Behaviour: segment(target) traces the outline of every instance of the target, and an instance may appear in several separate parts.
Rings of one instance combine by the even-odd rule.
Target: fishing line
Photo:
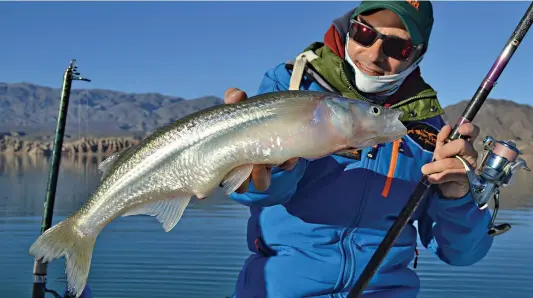
[[[88,183],[89,165],[90,161],[88,155],[85,160],[87,161],[84,165],[85,177],[85,189],[84,198],[88,198]],[[86,142],[88,139],[88,111],[89,107],[88,103],[89,99],[87,98],[85,102],[85,109],[84,107],[85,113],[85,117],[84,122],[85,124],[84,131],[86,138]]]

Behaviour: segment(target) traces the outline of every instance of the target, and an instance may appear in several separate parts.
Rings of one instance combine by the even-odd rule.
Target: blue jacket
[[[360,156],[352,158],[334,155],[311,161],[301,159],[295,168],[290,171],[273,168],[270,187],[264,192],[257,191],[251,182],[249,191],[243,194],[231,193],[230,199],[250,207],[251,214],[248,225],[248,245],[252,254],[246,261],[239,275],[233,297],[346,297],[348,293],[408,199],[422,175],[421,167],[432,160],[432,150],[415,141],[416,134],[410,133],[400,141],[362,150]],[[411,220],[418,220],[418,230],[410,223],[401,234],[366,289],[364,297],[408,298],[417,296],[419,289],[419,280],[416,273],[408,266],[415,256],[417,232],[424,246],[445,263],[456,266],[465,266],[475,263],[484,257],[492,245],[493,238],[487,234],[490,215],[488,210],[478,210],[469,194],[457,200],[447,200],[434,193],[422,202]],[[283,63],[267,72],[257,93],[288,90],[291,72]],[[440,116],[422,122],[405,124],[416,130],[416,124],[438,131],[445,123]],[[299,89],[324,90],[304,76]]]

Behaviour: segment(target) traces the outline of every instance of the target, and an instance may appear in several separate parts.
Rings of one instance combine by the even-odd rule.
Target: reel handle
[[[504,223],[499,225],[495,225],[489,230],[488,234],[491,236],[498,236],[506,232],[511,229],[511,225],[507,223]]]

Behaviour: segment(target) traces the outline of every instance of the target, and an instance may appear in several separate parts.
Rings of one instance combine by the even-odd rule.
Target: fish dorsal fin
[[[101,162],[98,166],[98,170],[100,170],[102,174],[101,180],[102,179],[104,179],[107,174],[112,166],[121,154],[120,152],[113,154]]]
[[[191,196],[187,195],[187,196],[176,197],[176,198],[153,201],[131,208],[122,214],[123,217],[137,215],[144,215],[155,216],[162,225],[165,232],[169,232],[178,223],[182,216],[186,207],[189,204]]]
[[[251,173],[253,168],[253,164],[246,164],[237,167],[233,169],[225,176],[220,185],[224,190],[227,195],[231,194],[233,192],[249,177]]]

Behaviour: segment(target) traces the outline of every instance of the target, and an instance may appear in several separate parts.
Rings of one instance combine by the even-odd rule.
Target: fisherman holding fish
[[[406,202],[423,174],[428,174],[430,183],[438,185],[435,192],[422,202],[412,219],[418,221],[417,227],[409,224],[401,234],[364,292],[363,297],[409,298],[418,296],[420,286],[419,277],[408,265],[417,255],[417,232],[424,247],[445,263],[454,266],[469,266],[481,260],[491,248],[493,238],[486,233],[491,216],[488,210],[479,210],[472,199],[464,166],[454,155],[460,155],[475,167],[478,154],[472,144],[480,129],[474,124],[463,124],[458,131],[469,139],[444,143],[451,130],[441,117],[444,112],[437,99],[436,92],[422,79],[419,65],[427,50],[433,23],[433,9],[430,1],[363,1],[359,6],[334,21],[325,34],[323,41],[313,43],[302,51],[294,62],[282,63],[267,71],[259,88],[258,94],[288,90],[320,90],[331,91],[352,99],[367,101],[384,107],[404,111],[401,119],[409,131],[407,135],[395,141],[352,152],[343,152],[315,160],[294,157],[279,165],[255,165],[249,179],[230,195],[231,199],[250,207],[251,215],[248,225],[248,246],[253,254],[246,260],[237,282],[233,297],[345,297],[356,281]],[[224,95],[225,104],[232,104],[245,100],[248,96],[237,88],[229,88]]]
[[[444,142],[452,128],[444,125],[443,114],[434,90],[423,80],[418,66],[427,50],[433,22],[432,4],[426,1],[363,1],[358,7],[334,21],[321,42],[312,43],[292,62],[282,63],[267,72],[255,97],[249,98],[241,91],[232,87],[225,94],[225,104],[196,112],[159,128],[136,145],[114,154],[101,163],[102,180],[83,206],[41,234],[29,248],[30,255],[45,263],[65,256],[68,289],[76,297],[81,297],[89,276],[94,246],[101,231],[114,219],[127,216],[146,215],[155,217],[166,232],[171,231],[181,218],[192,196],[203,200],[220,187],[235,201],[250,207],[251,215],[248,225],[248,245],[253,254],[246,260],[238,278],[233,297],[343,297],[351,289],[405,204],[423,174],[429,174],[429,181],[438,186],[422,203],[412,217],[418,224],[406,226],[366,289],[364,297],[416,297],[420,286],[418,276],[408,265],[417,255],[417,232],[423,245],[445,263],[456,266],[472,265],[482,259],[491,247],[493,239],[487,232],[490,215],[487,209],[479,210],[472,199],[465,170],[457,154],[474,166],[478,155],[471,144],[479,132],[479,127],[463,123],[458,132],[469,139]]]

